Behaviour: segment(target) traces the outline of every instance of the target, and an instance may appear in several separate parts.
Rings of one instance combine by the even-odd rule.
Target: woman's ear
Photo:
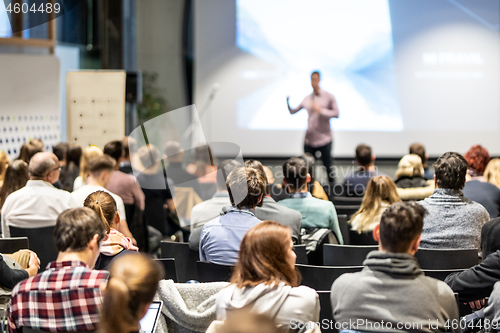
[[[118,227],[119,223],[120,225],[121,218],[119,213],[117,210],[115,218],[115,222],[114,220],[116,226]]]

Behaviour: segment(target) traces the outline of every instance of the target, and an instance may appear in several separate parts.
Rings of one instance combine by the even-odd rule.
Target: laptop
[[[161,301],[153,301],[150,306],[146,314],[142,319],[140,322],[141,332],[148,333],[154,333],[156,329],[163,304],[163,302]]]

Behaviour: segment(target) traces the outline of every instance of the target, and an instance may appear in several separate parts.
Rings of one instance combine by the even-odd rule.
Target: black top
[[[405,176],[403,176],[394,181],[396,185],[399,188],[409,188],[424,187],[428,186],[427,181],[424,177],[420,176],[411,177]]]
[[[22,269],[13,269],[8,266],[4,259],[2,255],[0,255],[0,285],[8,289],[12,289],[16,284],[23,280],[28,278],[29,276],[28,272]]]
[[[172,199],[172,194],[170,188],[173,188],[173,184],[172,180],[168,177],[166,182],[163,171],[160,167],[156,174],[140,174],[137,178],[138,182],[144,193],[146,198],[151,197],[161,197],[166,200],[167,199]]]
[[[471,200],[479,203],[486,208],[491,218],[495,218],[500,216],[500,189],[494,185],[488,182],[484,182],[477,180],[472,180],[465,183],[463,190],[463,195]]]

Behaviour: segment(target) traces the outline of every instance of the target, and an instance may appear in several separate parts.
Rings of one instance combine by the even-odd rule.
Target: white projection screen
[[[311,94],[310,73],[315,70],[321,71],[321,87],[335,96],[340,110],[339,118],[330,120],[334,133],[334,157],[351,157],[358,143],[368,143],[379,157],[396,157],[407,153],[409,145],[414,142],[422,142],[431,156],[438,156],[447,151],[465,152],[474,144],[482,144],[494,155],[500,155],[499,82],[500,2],[496,0],[274,0],[195,0],[195,103],[200,114],[204,133],[208,141],[224,141],[238,144],[245,156],[285,157],[302,153],[307,117],[306,109],[290,116],[286,104],[286,97],[290,96],[291,107],[297,106],[307,94]],[[206,103],[212,93],[212,104]]]

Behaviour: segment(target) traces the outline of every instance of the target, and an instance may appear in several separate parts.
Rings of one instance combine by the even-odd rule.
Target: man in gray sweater
[[[425,211],[419,204],[398,202],[393,204],[383,213],[380,224],[375,227],[372,235],[379,243],[379,250],[369,253],[364,263],[364,269],[357,273],[344,274],[333,283],[331,295],[333,314],[337,328],[364,331],[400,332],[405,331],[428,332],[460,332],[459,313],[453,292],[444,282],[425,276],[414,256],[419,246]]]
[[[464,197],[462,190],[464,186],[467,169],[467,162],[463,156],[455,152],[445,152],[434,164],[435,173],[434,177],[436,189],[431,196],[419,202],[428,212],[424,219],[424,224],[422,234],[422,240],[420,246],[424,248],[445,249],[443,248],[459,249],[476,248],[480,252],[480,239],[482,226],[489,221],[489,212],[480,204]]]

